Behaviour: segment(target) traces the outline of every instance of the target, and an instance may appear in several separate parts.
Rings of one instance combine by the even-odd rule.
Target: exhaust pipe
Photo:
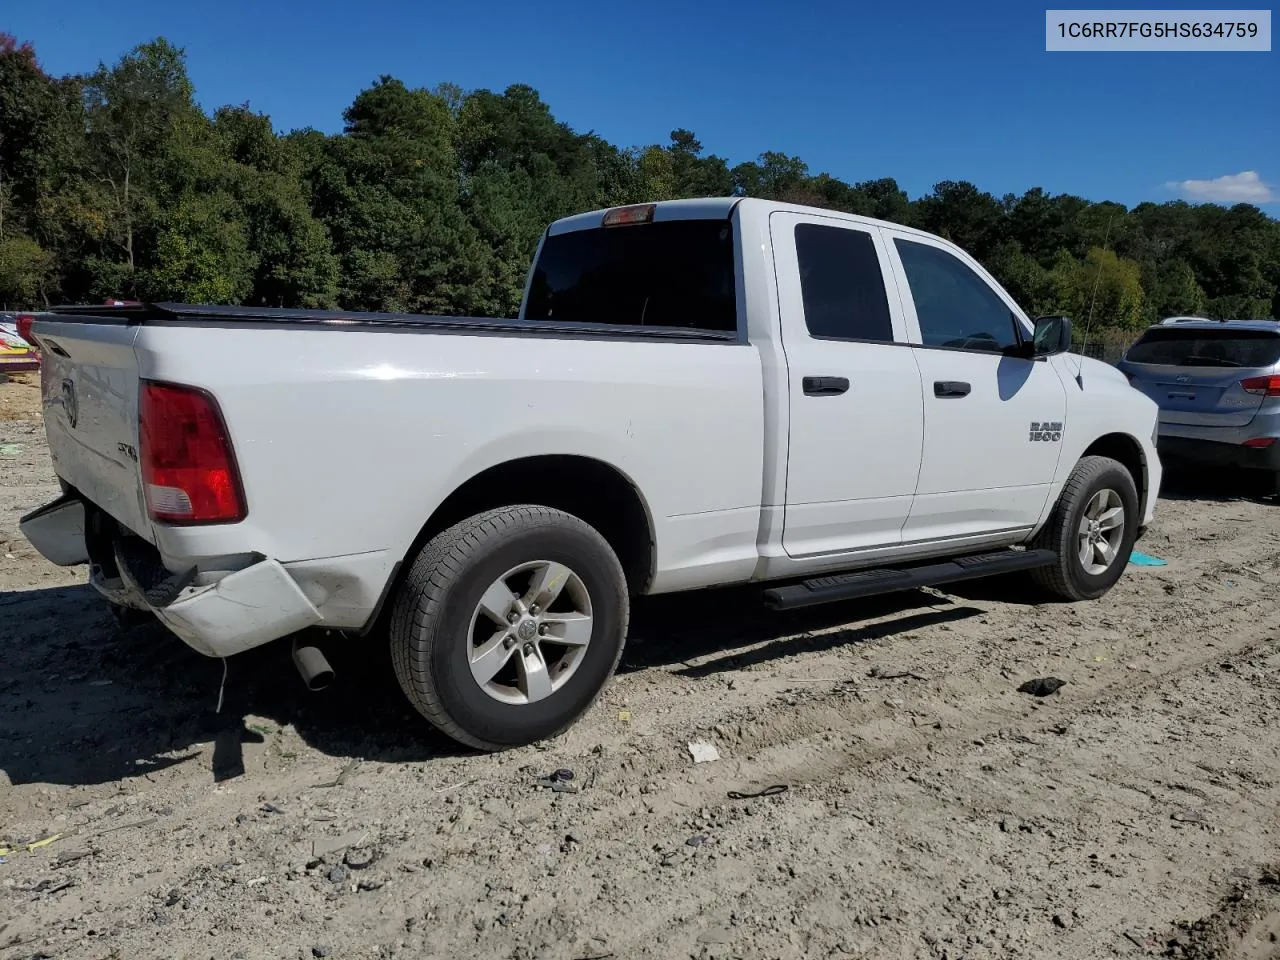
[[[311,691],[317,691],[325,689],[334,681],[335,672],[320,649],[311,645],[300,646],[295,642],[292,653],[293,661],[307,689]]]

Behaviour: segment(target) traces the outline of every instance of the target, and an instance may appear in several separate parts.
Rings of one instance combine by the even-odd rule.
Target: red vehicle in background
[[[0,314],[0,373],[6,373],[37,370],[40,366],[39,353],[32,344],[30,333],[35,314]]]

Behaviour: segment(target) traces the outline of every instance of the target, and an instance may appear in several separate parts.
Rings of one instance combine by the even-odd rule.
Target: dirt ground
[[[84,583],[85,571],[48,566],[17,533],[18,516],[56,495],[32,379],[0,387],[0,846],[15,848],[0,864],[0,960],[41,957],[342,958],[915,958],[1280,957],[1280,626],[1280,503],[1223,484],[1166,490],[1143,550],[1167,560],[1167,567],[1133,567],[1107,599],[1082,605],[1030,605],[1012,582],[772,615],[744,590],[639,602],[621,672],[593,712],[557,742],[491,757],[461,751],[416,719],[396,690],[385,649],[376,641],[350,642],[335,659],[339,683],[323,693],[306,693],[279,644],[229,660],[222,711],[216,712],[224,668],[149,625],[122,632]],[[549,791],[535,781],[558,767],[574,770],[578,793]],[[1027,678],[1061,677],[1060,691],[1041,700],[1016,690]],[[687,744],[704,739],[719,748],[719,761],[693,764]],[[737,799],[778,783],[786,792]]]

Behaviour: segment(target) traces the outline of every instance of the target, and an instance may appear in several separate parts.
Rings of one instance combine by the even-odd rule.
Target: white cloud
[[[1261,179],[1256,171],[1245,171],[1240,173],[1221,176],[1213,179],[1191,179],[1169,183],[1169,187],[1191,200],[1225,203],[1267,204],[1280,200],[1275,189],[1269,184]]]

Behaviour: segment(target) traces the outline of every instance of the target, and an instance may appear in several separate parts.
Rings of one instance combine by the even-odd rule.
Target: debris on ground
[[[736,800],[752,799],[776,795],[786,792],[789,788],[787,784],[774,784],[755,792],[748,792],[732,790],[727,792],[727,798]]]
[[[1037,678],[1025,682],[1017,688],[1017,691],[1039,697],[1045,697],[1051,695],[1066,685],[1066,681],[1053,677]]]
[[[314,840],[312,846],[312,854],[314,859],[320,859],[354,846],[358,846],[367,836],[367,831],[357,830],[351,830],[337,837],[319,837]]]
[[[1123,937],[1145,952],[1152,946],[1149,941],[1147,936],[1135,929],[1130,929],[1123,932]]]
[[[697,741],[688,743],[688,749],[695,763],[713,762],[721,759],[718,749],[715,745],[704,741]]]
[[[1133,550],[1130,555],[1129,562],[1134,565],[1141,566],[1163,566],[1167,565],[1165,560]]]
[[[337,787],[344,785],[350,775],[354,770],[360,761],[356,758],[352,758],[348,762],[342,769],[336,778],[332,781],[314,784],[314,788],[321,789],[325,789]]]
[[[104,828],[95,832],[92,836],[99,836],[120,831],[153,825],[160,820],[156,817],[153,817],[127,823]]]
[[[572,770],[565,768],[561,768],[548,775],[537,778],[535,782],[537,786],[550,789],[554,792],[561,793],[579,793],[578,787],[569,782],[576,776]]]
[[[872,667],[868,672],[869,677],[875,679],[886,680],[903,679],[903,678],[923,681],[928,678],[912,671],[887,671],[878,667]]]

